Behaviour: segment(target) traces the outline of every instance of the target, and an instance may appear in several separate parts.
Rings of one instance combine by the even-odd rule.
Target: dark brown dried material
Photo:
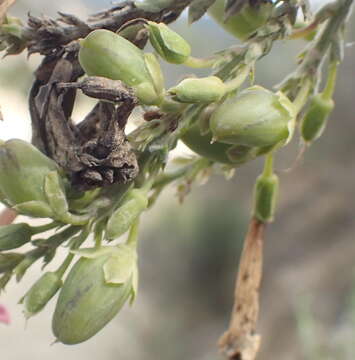
[[[77,50],[74,43],[73,46],[56,54],[47,56],[36,73],[36,80],[31,90],[30,97],[30,110],[32,119],[33,135],[32,143],[54,160],[67,171],[73,185],[82,190],[109,185],[115,183],[125,183],[131,181],[138,173],[138,166],[136,156],[125,136],[124,129],[127,120],[137,101],[130,88],[118,81],[94,77],[90,77],[81,82],[75,82],[83,73],[77,60]],[[71,121],[71,117],[77,87],[87,94],[100,100],[94,108],[82,122],[76,125]]]
[[[117,32],[126,22],[139,18],[142,18],[158,22],[170,23],[177,19],[183,10],[189,5],[192,0],[175,1],[169,6],[158,12],[148,12],[136,7],[133,1],[124,1],[108,10],[100,12],[90,17],[86,23],[75,16],[67,14],[59,13],[60,17],[56,20],[51,19],[47,17],[36,17],[29,14],[27,27],[24,28],[23,33],[26,40],[29,54],[36,53],[48,55],[77,39],[86,37],[92,31],[98,29],[106,29]],[[139,33],[135,44],[143,46],[147,37],[143,33]]]

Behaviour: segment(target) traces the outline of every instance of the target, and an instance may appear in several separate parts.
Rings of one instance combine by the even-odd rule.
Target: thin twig
[[[259,307],[259,289],[262,276],[262,265],[263,243],[265,224],[252,217],[245,239],[244,246],[241,257],[236,283],[234,297],[234,304],[231,316],[229,328],[222,336],[219,341],[219,346],[223,354],[230,360],[254,360],[258,352],[260,344],[260,336],[256,332],[256,324],[258,319]]]

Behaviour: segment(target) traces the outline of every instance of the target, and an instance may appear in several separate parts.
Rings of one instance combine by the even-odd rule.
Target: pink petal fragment
[[[6,308],[2,305],[0,303],[0,323],[10,324],[10,315]]]

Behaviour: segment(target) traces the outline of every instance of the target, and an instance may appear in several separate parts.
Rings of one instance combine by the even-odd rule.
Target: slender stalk
[[[209,68],[213,67],[217,59],[216,57],[206,58],[198,58],[190,56],[184,63],[183,65],[193,68]]]
[[[334,91],[336,83],[337,70],[338,64],[334,62],[332,62],[329,66],[327,82],[325,87],[322,93],[322,97],[326,100],[330,100],[332,98]]]
[[[302,109],[306,103],[308,99],[309,94],[311,89],[311,81],[307,79],[301,87],[294,101],[293,102],[294,105],[296,110],[296,114],[298,114]]]

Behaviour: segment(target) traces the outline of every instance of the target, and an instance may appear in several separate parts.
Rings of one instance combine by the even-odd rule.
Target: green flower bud
[[[33,285],[25,295],[21,301],[24,303],[25,315],[27,318],[41,311],[50,300],[57,292],[62,286],[62,281],[59,275],[55,272],[45,272]]]
[[[219,101],[224,95],[226,91],[226,86],[221,79],[215,76],[210,76],[203,78],[188,78],[182,81],[176,86],[170,89],[169,88],[169,93],[173,95],[173,99],[184,103],[210,103]]]
[[[145,62],[144,53],[136,46],[121,36],[107,30],[101,29],[92,32],[80,43],[79,62],[87,74],[91,76],[100,76],[116,80],[120,80],[134,89],[137,97],[143,104],[150,105],[158,105],[161,101],[161,94],[156,89],[154,80],[153,80]]]
[[[271,3],[265,3],[261,2],[259,6],[251,6],[248,4],[244,5],[241,11],[225,20],[225,6],[226,0],[216,0],[212,6],[208,10],[208,14],[224,29],[242,41],[246,40],[262,26],[265,25],[271,14],[273,6]]]
[[[50,206],[46,203],[42,201],[29,201],[17,205],[13,207],[16,212],[17,212],[24,215],[28,215],[34,217],[48,217],[53,218],[54,214]]]
[[[11,205],[14,205],[34,200],[46,202],[44,191],[44,177],[50,172],[58,169],[57,165],[32,145],[24,141],[17,139],[13,139],[1,144],[0,145],[0,191]]]
[[[254,191],[254,216],[259,220],[263,222],[269,222],[273,220],[276,204],[278,192],[278,184],[279,186],[278,178],[275,174],[267,175],[262,174],[257,179]]]
[[[156,23],[149,20],[147,26],[149,33],[149,38],[152,45],[158,54],[166,61],[170,63],[177,64],[181,64],[185,62],[189,57],[191,53],[191,48],[187,41],[174,31],[169,28],[166,24],[162,23]]]
[[[105,247],[98,250],[94,249],[80,250],[76,253],[83,255],[71,269],[60,292],[52,322],[53,331],[58,340],[65,344],[76,344],[87,340],[93,336],[115,317],[126,301],[133,295],[137,275],[136,250],[126,245],[120,245],[116,247]]]
[[[11,271],[24,259],[24,255],[22,254],[16,253],[12,253],[6,252],[8,253],[0,253],[0,274],[5,273]]]
[[[124,234],[128,230],[143,211],[147,208],[148,204],[148,199],[146,191],[139,189],[132,189],[125,195],[118,209],[114,211],[114,212],[109,219],[106,228],[106,235],[107,239],[112,240]]]
[[[287,142],[290,138],[293,132],[296,113],[294,106],[281,92],[275,94],[270,91],[259,86],[254,86],[244,90],[237,96],[226,100],[215,110],[211,117],[210,123],[213,139],[224,143],[254,147],[275,146]]]
[[[334,107],[334,101],[331,99],[327,99],[322,96],[322,94],[316,94],[312,99],[309,107],[304,116],[301,126],[301,134],[303,138],[306,142],[310,142],[314,141],[321,136],[326,126],[328,118]]]
[[[29,225],[25,223],[20,223],[16,224],[12,224],[8,225],[0,226],[0,251],[8,250],[17,248],[31,241],[31,237],[33,234]]]

